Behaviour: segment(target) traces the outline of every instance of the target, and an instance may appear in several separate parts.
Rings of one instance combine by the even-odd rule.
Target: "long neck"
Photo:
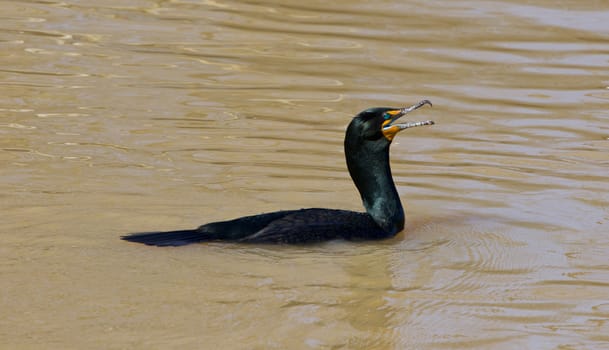
[[[402,230],[404,226],[404,211],[392,177],[389,161],[389,141],[385,144],[379,144],[371,142],[363,142],[351,144],[346,140],[345,145],[346,160],[349,172],[361,196],[366,211],[383,230],[389,234],[394,234]]]

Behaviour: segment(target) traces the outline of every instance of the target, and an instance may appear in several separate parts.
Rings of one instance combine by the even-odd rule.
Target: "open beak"
[[[427,105],[432,106],[432,103],[428,100],[423,100],[418,103],[411,106],[399,109],[391,110],[386,112],[389,116],[382,126],[382,131],[385,137],[390,141],[392,141],[396,134],[400,131],[409,128],[415,127],[435,124],[434,121],[430,120],[419,122],[415,122],[395,123],[398,119],[407,114],[427,104]]]

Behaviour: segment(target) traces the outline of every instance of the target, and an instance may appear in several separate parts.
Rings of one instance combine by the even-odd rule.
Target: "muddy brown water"
[[[11,349],[609,349],[609,4],[605,1],[246,1],[65,0],[58,1],[0,1],[0,237],[0,348]],[[435,106],[414,112],[411,120],[434,119],[437,125],[405,131],[396,138],[391,152],[393,173],[407,212],[407,228],[393,240],[365,243],[334,242],[301,247],[241,245],[214,243],[161,250],[118,240],[126,232],[191,228],[207,222],[274,210],[317,206],[361,210],[360,200],[346,172],[342,148],[343,132],[352,115],[369,106],[407,106],[427,97]]]

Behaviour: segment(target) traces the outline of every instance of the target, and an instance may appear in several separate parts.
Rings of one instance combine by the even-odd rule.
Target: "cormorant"
[[[121,237],[124,240],[158,246],[177,246],[206,241],[226,241],[256,243],[277,243],[296,244],[317,242],[335,239],[358,240],[367,240],[389,238],[403,230],[405,218],[404,211],[391,174],[389,159],[389,147],[394,137],[399,131],[412,127],[427,125],[433,125],[434,121],[395,123],[400,117],[427,104],[432,105],[430,101],[425,100],[406,108],[389,108],[383,107],[366,109],[355,116],[347,128],[344,143],[345,156],[349,172],[361,196],[366,212],[356,212],[343,210],[315,208],[280,211],[243,217],[227,221],[208,223],[194,230],[136,233]]]

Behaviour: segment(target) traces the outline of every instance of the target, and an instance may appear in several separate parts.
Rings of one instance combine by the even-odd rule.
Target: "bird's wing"
[[[338,239],[351,239],[355,237],[376,237],[381,238],[385,234],[374,222],[368,214],[356,212],[341,210],[311,208],[298,210],[271,222],[266,226],[254,234],[241,239],[242,242],[259,243],[310,243]]]

